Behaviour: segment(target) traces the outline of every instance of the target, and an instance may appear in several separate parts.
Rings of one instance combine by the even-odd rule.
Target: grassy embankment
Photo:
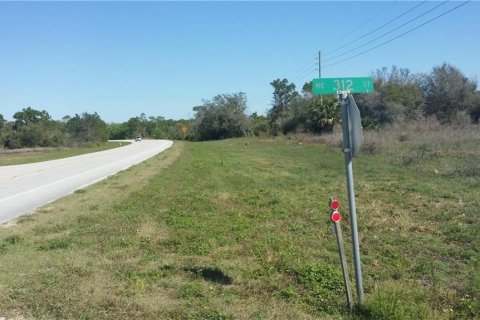
[[[102,151],[126,145],[130,142],[109,142],[99,145],[91,145],[74,148],[42,148],[24,149],[4,150],[0,150],[0,166],[22,164],[38,162],[52,160],[69,157],[95,152]]]
[[[444,138],[442,129],[425,124],[414,129],[387,131],[367,137],[366,152],[354,161],[366,304],[351,317],[345,312],[343,288],[335,240],[328,218],[327,199],[338,195],[345,218],[343,228],[348,241],[349,231],[342,152],[337,148],[329,148],[307,137],[269,140],[244,139],[201,143],[177,143],[166,153],[39,210],[37,214],[21,218],[18,225],[0,230],[0,316],[25,318],[92,319],[374,319],[474,319],[480,317],[480,231],[479,127],[452,130]],[[335,146],[339,142],[334,135],[320,139]],[[349,258],[352,249],[347,242]]]

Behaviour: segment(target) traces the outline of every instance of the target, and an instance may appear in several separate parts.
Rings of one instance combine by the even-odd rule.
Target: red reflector
[[[331,220],[334,222],[339,222],[341,219],[341,215],[338,211],[334,211],[331,215]]]
[[[338,200],[332,200],[329,204],[330,208],[334,210],[337,210],[339,208],[339,204],[340,205]]]

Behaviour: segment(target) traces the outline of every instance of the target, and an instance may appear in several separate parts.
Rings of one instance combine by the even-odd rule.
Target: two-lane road
[[[0,224],[4,223],[27,212],[71,193],[76,190],[96,182],[141,162],[167,149],[172,145],[172,141],[162,140],[145,140],[140,142],[133,142],[129,145],[109,150],[56,160],[22,165],[6,166],[0,166]]]

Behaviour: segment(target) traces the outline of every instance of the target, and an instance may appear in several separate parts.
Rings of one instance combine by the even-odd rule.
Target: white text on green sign
[[[340,91],[348,91],[351,93],[373,93],[373,79],[369,77],[352,77],[348,78],[317,78],[312,80],[312,90],[313,94],[334,94]]]

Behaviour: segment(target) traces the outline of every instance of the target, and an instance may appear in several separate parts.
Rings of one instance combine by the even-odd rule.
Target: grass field
[[[0,230],[0,316],[18,319],[317,319],[475,319],[480,317],[480,233],[478,155],[478,126],[444,143],[435,143],[442,136],[428,129],[410,135],[399,129],[368,137],[366,152],[354,160],[354,168],[366,304],[350,315],[346,310],[336,243],[328,216],[327,202],[330,196],[338,197],[346,220],[342,223],[352,272],[343,159],[342,151],[322,144],[336,145],[335,136],[318,139],[299,137],[268,139],[243,139],[198,143],[177,142],[170,150],[120,174],[51,204],[19,220],[17,224]],[[381,141],[388,133],[396,143],[384,146]]]
[[[44,148],[24,149],[4,150],[0,151],[0,166],[23,164],[57,159],[75,156],[95,152],[111,149],[128,144],[128,142],[108,142],[101,145],[92,145],[74,148]]]

